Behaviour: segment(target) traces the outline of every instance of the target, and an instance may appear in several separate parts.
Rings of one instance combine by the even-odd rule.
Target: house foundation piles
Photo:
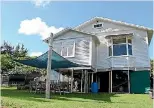
[[[71,94],[73,91],[73,72],[74,70],[72,68],[71,75]]]
[[[70,77],[71,75],[70,87],[70,91],[71,93],[74,92],[88,93],[89,89],[89,86],[91,82],[89,79],[90,79],[89,76],[90,78],[90,73],[89,75],[88,70],[76,70],[78,71],[71,69],[71,73]],[[76,91],[74,87],[76,86],[74,85],[77,80],[77,84],[78,86]]]
[[[130,93],[130,71],[128,70],[113,70],[107,71],[93,72],[89,70],[85,69],[79,70],[75,70],[71,69],[70,73],[70,92],[77,92],[86,93],[91,92],[91,84],[94,82],[96,82],[98,85],[99,92],[114,93]],[[76,84],[77,81],[77,87],[75,86]]]
[[[93,83],[93,73],[91,73],[91,83]]]
[[[111,93],[111,72],[109,72],[109,93]]]
[[[83,82],[83,69],[81,72],[81,86],[80,90],[81,89],[80,91],[82,94],[83,90],[83,86],[82,88]]]
[[[86,70],[84,70],[84,93],[88,93],[88,71]]]
[[[128,69],[128,91],[130,94],[130,71]]]
[[[110,87],[110,93],[112,93],[112,71],[111,69],[110,76],[110,85],[111,89]]]

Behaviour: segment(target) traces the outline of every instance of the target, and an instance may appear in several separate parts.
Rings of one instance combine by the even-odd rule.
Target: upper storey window
[[[62,44],[62,48],[61,55],[65,57],[74,57],[75,53],[75,42],[73,41],[66,41],[68,42],[63,42]]]
[[[55,51],[59,54],[64,57],[74,57],[75,55],[75,41],[63,41],[55,43],[54,43],[53,47],[54,51]]]
[[[121,38],[117,39],[113,39],[113,44],[119,44],[126,43],[126,38]]]
[[[115,56],[128,55],[132,55],[132,39],[129,37],[119,37],[121,38],[116,38],[110,39],[109,44],[109,48],[108,46],[109,50],[109,56]]]

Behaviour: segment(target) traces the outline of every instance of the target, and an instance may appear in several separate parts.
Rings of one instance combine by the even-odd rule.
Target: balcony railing
[[[114,68],[115,66],[115,68],[118,67],[135,67],[135,57],[131,56],[115,56],[107,58],[109,66]]]

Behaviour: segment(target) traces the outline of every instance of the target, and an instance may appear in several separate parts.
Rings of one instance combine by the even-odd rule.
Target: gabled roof
[[[148,39],[149,43],[150,43],[153,33],[154,30],[150,28],[138,25],[128,23],[120,21],[113,20],[108,18],[100,17],[95,17],[85,22],[74,28],[76,30],[92,22],[97,21],[105,21],[113,23],[118,24],[125,26],[136,28],[142,30],[146,30],[148,34]]]
[[[92,34],[93,33],[88,33],[84,31],[81,31],[70,28],[66,28],[53,35],[53,39],[55,39],[59,36],[69,31],[73,31],[84,34],[91,36],[93,37],[91,38],[94,38],[99,44],[100,42],[96,35]],[[48,38],[44,40],[44,41],[48,43],[47,41],[51,38],[49,36]]]
[[[114,23],[126,26],[133,27],[140,29],[147,30],[153,30],[153,29],[146,27],[138,25],[128,23],[120,21],[113,20],[108,18],[100,17],[95,17],[85,22],[74,28],[75,29],[77,29],[83,26],[88,23],[98,20],[100,20]]]
[[[135,28],[142,30],[146,30],[148,34],[148,39],[149,43],[150,43],[153,33],[154,30],[153,29],[138,25],[128,23],[120,21],[112,20],[107,18],[101,17],[95,17],[81,24],[73,29],[71,28],[66,28],[55,34],[54,35],[54,39],[60,35],[69,31],[73,31],[85,34],[87,34],[94,37],[99,43],[99,40],[96,35],[92,33],[79,30],[79,28],[80,28],[95,21],[105,21],[113,23],[122,25]],[[49,37],[43,41],[47,42],[47,39],[48,41],[50,37]]]

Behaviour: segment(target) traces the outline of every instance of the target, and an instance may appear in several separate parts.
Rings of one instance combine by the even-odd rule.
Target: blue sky
[[[114,1],[106,2],[105,1],[99,2],[50,2],[45,4],[35,1],[37,2],[33,2],[27,1],[23,2],[19,1],[20,2],[14,2],[4,1],[2,2],[1,3],[1,27],[2,25],[1,31],[2,37],[1,41],[2,43],[4,39],[5,40],[15,45],[18,43],[23,43],[28,50],[29,50],[29,54],[35,53],[43,53],[47,51],[48,47],[43,41],[42,43],[42,39],[45,38],[46,32],[52,31],[55,32],[59,31],[62,28],[70,27],[74,27],[96,16],[105,17],[110,18],[115,20],[124,21],[130,23],[141,25],[152,28],[153,24],[153,11],[152,13],[153,3],[151,2],[136,2],[132,1],[126,2],[112,2]],[[149,47],[149,54],[150,58],[154,58],[153,51],[153,39]],[[43,25],[42,26],[42,28],[38,28],[37,24]],[[29,24],[34,24],[34,26],[29,27],[28,23]]]

